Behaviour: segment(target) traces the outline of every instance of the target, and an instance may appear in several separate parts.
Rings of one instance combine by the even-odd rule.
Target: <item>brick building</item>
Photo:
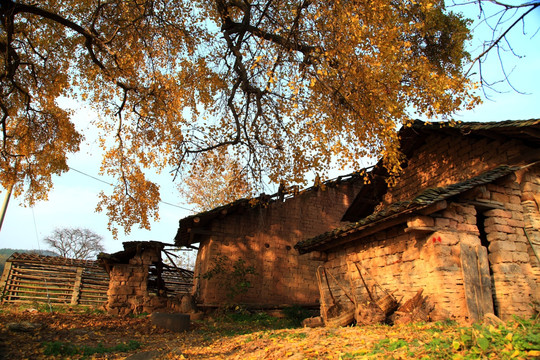
[[[256,199],[242,199],[227,205],[182,219],[175,240],[176,246],[188,246],[199,243],[199,248],[195,269],[194,292],[200,306],[220,306],[231,302],[260,307],[275,307],[285,305],[318,305],[319,295],[315,272],[321,261],[318,253],[314,252],[301,257],[293,247],[300,240],[317,235],[343,225],[341,218],[363,185],[361,174],[355,174],[341,177],[312,187],[301,192],[278,193],[271,196],[263,195]],[[250,268],[256,273],[244,276],[250,283],[246,293],[231,298],[231,288],[244,279],[233,279],[231,274],[218,274],[211,278],[205,278],[218,264],[231,269],[235,264],[243,269]]]
[[[355,175],[338,179],[291,196],[281,194],[250,200],[243,199],[219,208],[182,219],[175,240],[177,247],[200,243],[196,267],[194,292],[200,304],[214,306],[226,303],[227,279],[216,277],[208,279],[203,276],[213,270],[220,255],[229,260],[231,265],[240,260],[242,266],[253,266],[255,274],[248,274],[251,286],[246,293],[233,300],[238,303],[266,306],[293,304],[310,305],[325,300],[317,281],[318,268],[322,265],[334,279],[332,301],[351,307],[351,299],[367,299],[366,288],[359,280],[362,269],[382,289],[405,302],[421,289],[430,305],[430,319],[477,319],[489,311],[505,319],[513,314],[527,316],[533,313],[534,302],[540,300],[540,229],[540,120],[479,123],[425,123],[418,121],[400,131],[401,149],[405,156],[404,170],[392,188],[387,185],[388,176],[380,162],[369,172],[370,182],[364,186],[363,176]]]
[[[484,123],[462,123],[451,126],[446,123],[427,124],[419,121],[401,131],[401,147],[407,159],[404,170],[392,188],[387,188],[384,171],[379,164],[371,173],[372,181],[362,189],[344,216],[351,224],[299,242],[295,247],[303,255],[313,251],[326,254],[325,268],[340,284],[351,284],[351,288],[336,286],[331,290],[336,302],[351,307],[351,299],[368,299],[367,286],[358,286],[360,274],[353,264],[358,264],[379,286],[399,299],[409,299],[421,288],[431,306],[430,318],[434,320],[451,318],[476,320],[491,311],[505,320],[512,315],[531,316],[540,298],[540,266],[538,256],[540,252],[540,120]]]

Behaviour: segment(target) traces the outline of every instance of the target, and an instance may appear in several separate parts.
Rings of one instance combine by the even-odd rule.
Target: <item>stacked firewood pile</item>
[[[318,284],[321,296],[321,312],[322,322],[327,326],[345,326],[355,323],[363,325],[382,323],[406,323],[429,320],[429,313],[433,310],[431,305],[425,299],[422,288],[411,298],[404,302],[395,298],[393,294],[385,290],[369,273],[362,265],[356,262],[348,263],[350,278],[350,284],[345,284],[334,276],[332,272],[322,266],[318,268],[317,273]],[[318,323],[312,319],[311,323]]]

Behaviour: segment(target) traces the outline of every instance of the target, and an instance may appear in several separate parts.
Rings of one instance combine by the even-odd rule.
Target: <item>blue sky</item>
[[[163,201],[177,205],[181,208],[161,203],[160,210],[160,221],[153,223],[150,231],[135,229],[126,237],[120,230],[120,239],[115,241],[107,230],[107,217],[102,213],[95,213],[99,191],[110,191],[110,186],[104,183],[113,181],[104,177],[99,181],[74,170],[98,177],[101,158],[92,141],[95,137],[95,131],[88,125],[95,114],[85,107],[79,107],[75,116],[75,122],[87,138],[79,153],[71,157],[67,163],[73,169],[60,177],[55,178],[55,188],[50,192],[48,201],[38,203],[32,208],[21,206],[19,199],[11,199],[0,234],[0,248],[35,249],[47,249],[43,239],[56,228],[69,227],[88,227],[105,238],[104,244],[107,252],[114,252],[122,249],[121,241],[146,240],[154,240],[172,243],[180,219],[193,213],[182,208],[189,208],[178,195],[176,188],[168,174],[160,175],[160,182]],[[489,92],[491,100],[483,98],[485,102],[472,111],[457,114],[454,119],[465,121],[495,121],[540,118],[540,34],[531,38],[540,25],[540,9],[536,9],[526,20],[526,32],[523,36],[521,27],[514,29],[510,35],[511,43],[518,54],[523,56],[520,60],[510,55],[503,58],[508,71],[515,67],[510,77],[511,82],[522,94],[513,91],[504,83],[497,88],[503,93]],[[491,79],[501,79],[497,57],[492,54],[491,61],[487,64],[486,73]],[[480,29],[470,47],[472,53],[479,49],[481,38],[489,37],[489,33]],[[5,191],[1,191],[0,196],[4,200]]]

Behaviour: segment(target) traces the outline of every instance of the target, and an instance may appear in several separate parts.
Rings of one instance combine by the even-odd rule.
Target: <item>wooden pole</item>
[[[78,267],[77,270],[71,298],[71,305],[76,305],[79,303],[80,295],[81,284],[83,271],[85,269],[82,267]]]
[[[9,276],[11,271],[12,262],[8,260],[5,264],[4,270],[1,278],[0,279],[0,299],[3,303],[3,299],[5,292],[5,290]]]
[[[4,200],[1,211],[0,220],[0,231],[2,227],[2,226],[5,216],[11,195],[13,187],[13,184],[11,184],[7,190],[9,190],[8,191],[4,199]]]

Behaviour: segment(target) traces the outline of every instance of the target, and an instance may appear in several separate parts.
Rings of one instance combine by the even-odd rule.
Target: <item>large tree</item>
[[[252,188],[249,183],[246,171],[239,162],[229,156],[214,152],[212,153],[192,165],[188,173],[178,184],[178,190],[187,203],[194,205],[195,211],[207,211],[242,198],[248,198],[252,193]]]
[[[230,156],[241,164],[253,185],[268,180],[275,183],[302,183],[307,173],[325,174],[332,165],[358,167],[363,156],[384,154],[389,172],[399,171],[396,127],[407,123],[411,116],[448,117],[456,111],[472,107],[479,101],[471,92],[473,85],[462,73],[470,57],[463,47],[469,36],[468,21],[446,9],[443,0],[295,0],[287,1],[265,0],[0,0],[0,123],[2,136],[0,181],[5,188],[14,185],[15,194],[25,193],[28,203],[47,197],[52,175],[67,171],[66,155],[78,150],[82,137],[71,121],[70,113],[57,104],[61,96],[75,97],[94,106],[101,116],[93,124],[101,130],[101,145],[105,152],[102,171],[118,179],[113,194],[102,194],[98,208],[107,212],[112,229],[119,224],[128,232],[134,223],[148,229],[149,219],[157,217],[159,186],[146,178],[146,170],[182,172],[211,153]]]
[[[65,258],[76,259],[89,259],[94,258],[99,253],[105,250],[102,244],[103,240],[103,237],[88,229],[82,228],[63,228],[61,229],[55,229],[52,234],[43,239],[57,254]]]

